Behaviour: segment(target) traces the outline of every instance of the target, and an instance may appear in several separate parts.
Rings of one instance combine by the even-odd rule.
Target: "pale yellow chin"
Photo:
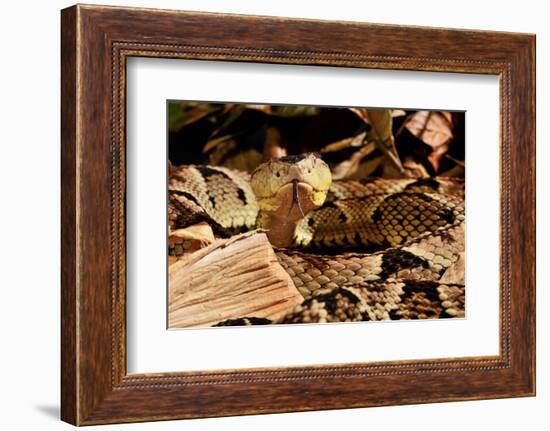
[[[314,209],[318,208],[324,203],[326,196],[326,192],[320,191],[315,191],[311,185],[299,181],[296,185],[296,195],[293,203],[294,191],[294,184],[290,183],[286,184],[279,189],[276,194],[270,197],[259,200],[259,204],[261,211],[268,213],[272,216],[279,218],[286,219],[293,222],[302,218],[309,212]]]

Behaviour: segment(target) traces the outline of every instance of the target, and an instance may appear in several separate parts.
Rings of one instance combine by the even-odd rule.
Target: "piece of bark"
[[[287,272],[280,265],[271,245],[263,232],[254,231],[223,240],[218,240],[209,246],[183,258],[169,267],[169,307],[168,324],[169,328],[199,327],[211,326],[224,320],[245,317],[266,318],[276,322],[281,319],[297,305],[302,303],[303,299]]]

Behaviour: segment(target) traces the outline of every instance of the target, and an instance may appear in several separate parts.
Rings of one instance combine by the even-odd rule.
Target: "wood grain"
[[[535,154],[534,130],[535,40],[534,35],[244,16],[93,6],[75,6],[62,12],[62,371],[62,420],[78,425],[89,424],[370,406],[533,395],[535,391]],[[260,369],[126,375],[125,326],[125,126],[126,58],[133,56],[214,60],[494,74],[500,76],[501,134],[501,207],[500,354],[496,357],[445,358],[419,361],[348,364]]]
[[[76,380],[78,372],[77,353],[77,271],[76,226],[77,206],[76,201],[77,107],[77,27],[76,8],[67,9],[62,15],[61,30],[61,136],[62,143],[61,154],[61,251],[62,258],[61,273],[61,312],[62,316],[61,335],[61,361],[62,365],[61,380],[61,417],[72,423],[76,423],[78,419],[78,397]]]
[[[266,318],[276,322],[281,319],[297,305],[302,303],[304,299],[295,286],[289,274],[282,268],[265,233],[255,231],[238,235],[228,239],[219,240],[179,261],[169,266],[168,301],[168,328],[201,327],[210,327],[225,320],[246,317]]]

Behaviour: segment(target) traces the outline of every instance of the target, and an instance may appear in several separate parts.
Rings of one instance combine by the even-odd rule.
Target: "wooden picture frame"
[[[525,396],[534,396],[535,392],[535,35],[262,17],[79,5],[62,10],[61,47],[62,167],[62,323],[61,416],[64,421],[79,425],[375,406]],[[492,357],[468,357],[340,365],[147,374],[126,374],[125,267],[125,64],[131,56],[335,66],[400,70],[453,72],[499,75],[500,80],[501,202],[500,355]]]

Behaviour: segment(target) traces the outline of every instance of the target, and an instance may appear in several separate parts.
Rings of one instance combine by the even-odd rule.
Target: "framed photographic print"
[[[534,35],[80,5],[62,10],[62,420],[78,425],[526,396],[535,394],[535,247],[534,100],[535,40]]]

